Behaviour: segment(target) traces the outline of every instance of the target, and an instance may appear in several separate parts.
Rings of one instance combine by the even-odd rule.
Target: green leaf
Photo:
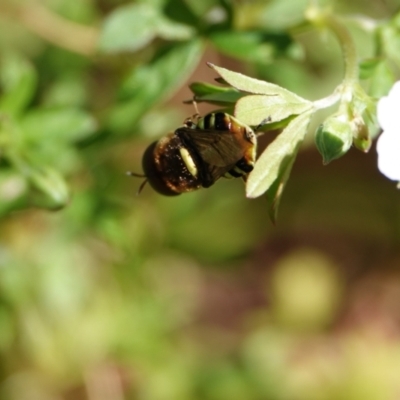
[[[275,180],[267,190],[265,194],[269,206],[268,211],[269,217],[274,225],[277,219],[278,209],[283,193],[285,187],[290,176],[291,170],[297,155],[297,151],[283,158],[280,166],[277,178]]]
[[[158,36],[166,40],[188,40],[194,35],[195,31],[193,28],[187,25],[170,20],[164,17],[162,17],[157,25],[157,32]]]
[[[158,36],[168,40],[185,40],[189,38],[193,35],[194,31],[191,27],[168,19],[162,15],[159,9],[153,5],[142,3],[136,3],[119,7],[106,18],[99,40],[99,49],[104,52],[136,51],[148,45],[154,38]]]
[[[359,78],[362,79],[366,79],[370,78],[373,74],[376,68],[382,60],[379,58],[368,58],[370,59],[366,59],[359,63]]]
[[[202,96],[215,94],[222,93],[230,92],[232,91],[236,93],[240,93],[237,90],[229,87],[224,87],[202,82],[194,82],[189,85],[189,87],[195,96]]]
[[[301,24],[304,20],[304,14],[309,4],[309,0],[272,0],[268,1],[262,0],[252,0],[254,1],[240,2],[236,9],[236,20],[238,25],[242,28],[257,27],[265,30],[279,32],[286,31],[295,26]]]
[[[170,19],[174,21],[178,21],[182,23],[187,24],[191,26],[197,27],[203,23],[200,17],[196,14],[187,0],[167,0],[165,5],[162,11],[165,16]],[[205,14],[201,14],[202,17]]]
[[[381,34],[380,43],[382,43],[383,50],[387,57],[396,63],[398,68],[400,65],[400,31],[399,27],[395,24],[390,22],[382,27],[379,33]]]
[[[370,78],[370,83],[369,92],[370,96],[375,98],[379,98],[387,94],[395,81],[395,77],[392,70],[389,66],[387,60],[383,60],[377,64],[373,71]]]
[[[118,103],[112,111],[108,121],[108,127],[115,132],[119,132],[125,134],[130,131],[143,115],[154,105],[163,101],[181,86],[191,74],[201,58],[203,51],[203,45],[201,41],[196,40],[181,45],[175,46],[169,51],[157,59],[152,64],[136,68],[131,74],[123,85],[121,92],[124,101]]]
[[[79,74],[70,74],[61,76],[50,85],[44,93],[43,98],[43,105],[50,107],[81,107],[88,103],[89,95],[88,90],[86,76]]]
[[[267,3],[266,7],[264,7],[258,18],[264,27],[268,27],[268,29],[273,30],[282,31],[297,25],[303,22],[305,10],[309,7],[309,0],[272,0]]]
[[[21,127],[24,133],[24,138],[38,142],[48,140],[69,142],[73,143],[83,139],[94,133],[98,124],[91,115],[81,110],[73,108],[63,108],[61,109],[37,109],[26,114],[21,120]]]
[[[298,115],[312,108],[312,103],[307,101],[295,102],[289,102],[284,98],[278,95],[272,95],[268,96],[262,95],[250,95],[240,98],[236,104],[235,111],[235,116],[244,123],[249,125],[256,126],[267,119],[271,123],[277,122],[285,119],[293,115]]]
[[[236,92],[232,91],[231,92],[219,93],[211,94],[198,97],[195,98],[199,102],[205,102],[216,105],[221,106],[232,106],[239,99],[244,95],[240,92]]]
[[[307,100],[277,85],[246,76],[240,73],[234,72],[221,67],[219,67],[209,63],[209,66],[215,70],[226,82],[238,90],[254,94],[259,94],[280,96],[284,100],[289,103],[309,103]]]
[[[40,196],[35,198],[35,204],[41,207],[52,209],[58,209],[66,206],[69,201],[70,197],[69,187],[59,172],[53,168],[43,163],[41,159],[36,159],[32,154],[28,153],[23,154],[13,151],[7,152],[7,157],[13,165],[21,174],[27,178],[30,183],[40,194]]]
[[[218,7],[218,1],[214,0],[204,0],[200,1],[196,0],[186,0],[185,3],[191,10],[194,14],[201,18],[202,17],[214,7],[214,8]]]
[[[231,87],[225,87],[199,82],[195,82],[191,84],[190,83],[189,87],[193,93],[196,101],[201,102],[203,101],[219,105],[229,104],[234,103],[244,95],[237,90]]]
[[[35,92],[37,85],[37,77],[36,72],[32,65],[25,59],[20,56],[12,55],[8,55],[3,58],[0,73],[0,82],[2,89],[2,95],[0,99],[0,111],[16,116],[24,110],[31,100]]]
[[[31,171],[29,178],[34,187],[40,191],[43,195],[43,197],[35,197],[35,204],[41,207],[55,210],[60,209],[66,206],[70,199],[70,195],[69,188],[66,182],[59,172],[52,168],[45,166],[35,169],[35,167],[31,165]]]
[[[391,68],[388,60],[380,58],[375,58],[364,60],[360,65],[360,79],[370,79],[369,95],[375,98],[379,98],[387,94],[389,90],[392,86],[395,81],[395,77]],[[400,52],[400,46],[399,49]]]
[[[0,216],[3,216],[15,210],[26,207],[27,203],[26,198],[27,187],[27,183],[25,179],[19,174],[13,170],[2,170],[0,173],[0,197],[2,201],[0,203]]]
[[[118,8],[105,19],[99,40],[99,49],[104,52],[135,51],[147,45],[155,37],[156,33],[155,27],[159,19],[159,15],[158,10],[150,5],[142,4],[129,4]]]
[[[258,197],[268,190],[271,186],[282,174],[282,169],[288,168],[288,159],[296,156],[299,147],[305,136],[312,114],[312,109],[293,119],[277,138],[269,145],[256,162],[254,169],[250,174],[246,184],[246,193],[247,197],[252,198]]]
[[[267,41],[263,32],[258,32],[254,31],[250,32],[240,31],[224,31],[213,34],[210,38],[212,42],[218,50],[230,56],[251,62],[268,63],[272,61],[275,50],[275,46]]]

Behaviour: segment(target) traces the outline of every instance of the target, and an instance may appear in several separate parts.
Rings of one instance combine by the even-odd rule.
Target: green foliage
[[[185,80],[193,71],[198,62],[202,52],[202,43],[199,41],[193,41],[186,44],[176,46],[172,48],[155,58],[153,62],[144,66],[139,66],[132,71],[122,83],[119,93],[120,102],[119,100],[110,112],[106,126],[114,132],[129,135],[130,131],[139,121],[148,110],[153,106],[168,98],[179,83]]]
[[[69,189],[61,173],[73,171],[76,167],[76,160],[74,144],[78,141],[94,133],[96,124],[92,116],[83,110],[69,107],[60,107],[52,109],[44,107],[39,104],[30,106],[37,89],[37,75],[33,66],[22,56],[9,55],[4,58],[1,70],[3,94],[0,106],[0,135],[4,160],[8,164],[7,169],[14,169],[20,173],[24,182],[29,183],[23,185],[23,191],[19,191],[17,196],[8,207],[3,208],[8,211],[29,204],[29,197],[33,204],[52,209],[65,206],[69,200]]]
[[[234,103],[244,95],[239,91],[231,87],[227,87],[214,85],[206,83],[198,82],[194,82],[189,86],[197,102],[205,102],[213,104],[229,106]]]
[[[194,32],[190,26],[171,21],[162,14],[161,10],[151,4],[139,3],[119,7],[105,19],[104,24],[99,41],[99,46],[100,50],[109,53],[123,51],[136,51],[144,47],[157,37],[167,40],[185,40],[189,39],[193,36]]]
[[[263,399],[390,399],[398,393],[399,345],[396,334],[400,282],[395,272],[398,264],[399,202],[393,189],[374,176],[370,155],[349,155],[323,169],[307,133],[322,124],[322,132],[337,137],[343,127],[327,127],[333,115],[344,115],[349,131],[340,155],[352,145],[367,153],[377,133],[376,99],[386,94],[399,73],[400,18],[394,2],[331,1],[330,8],[310,9],[308,0],[236,1],[217,0],[57,1],[2,0],[0,6],[0,126],[0,398],[5,400],[44,399],[258,400]],[[176,128],[196,112],[190,104],[193,94],[202,114],[218,107],[259,130],[259,158],[247,181],[221,179],[213,188],[171,198],[160,197],[146,186],[139,197],[134,195],[142,182],[125,176],[126,169],[141,173],[141,157],[148,144]],[[360,68],[345,61],[343,82],[340,67],[348,50],[336,27],[343,26],[359,54]],[[337,10],[346,15],[372,15],[375,19],[342,19]],[[339,37],[339,49],[329,34],[317,31],[324,28]],[[278,228],[272,228],[268,218],[275,222],[281,205]],[[324,136],[323,159],[328,159]],[[383,273],[386,263],[392,272]]]
[[[278,199],[281,195],[285,184],[288,179],[290,171],[300,145],[306,135],[308,126],[311,118],[312,112],[305,112],[292,120],[284,130],[272,144],[268,146],[259,159],[254,170],[247,181],[246,190],[247,196],[251,198],[258,197],[268,190],[273,190],[267,194],[273,199],[272,206],[272,214],[276,215],[277,205]],[[273,184],[279,182],[278,187]]]
[[[32,99],[34,95],[37,85],[37,76],[34,67],[25,59],[23,57],[16,54],[6,54],[2,60],[1,69],[1,75],[0,80],[3,94],[0,103],[0,110],[12,116],[16,116],[23,111]]]

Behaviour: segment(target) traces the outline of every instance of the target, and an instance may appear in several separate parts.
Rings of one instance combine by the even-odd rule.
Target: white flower
[[[380,172],[390,179],[396,181],[400,181],[400,80],[393,85],[393,86],[388,95],[380,99],[377,106],[377,116],[380,127],[383,129],[383,132],[377,140],[378,166]]]

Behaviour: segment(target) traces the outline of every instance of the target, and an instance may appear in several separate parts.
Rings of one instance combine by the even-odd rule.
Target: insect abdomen
[[[217,113],[212,113],[208,114],[203,118],[199,120],[197,125],[197,129],[211,129],[225,131],[230,131],[232,122],[231,119],[232,117],[226,113],[219,112]]]

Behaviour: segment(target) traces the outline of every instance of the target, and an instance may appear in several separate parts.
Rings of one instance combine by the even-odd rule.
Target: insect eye
[[[157,168],[156,161],[156,156],[157,146],[158,142],[153,142],[146,150],[143,156],[142,161],[142,165],[147,181],[154,190],[159,193],[166,196],[173,196],[181,194],[177,193],[171,189],[163,178],[163,173]]]
[[[186,120],[185,118],[184,124],[187,128],[194,129],[196,127],[196,123],[193,122],[192,118],[187,118]]]

